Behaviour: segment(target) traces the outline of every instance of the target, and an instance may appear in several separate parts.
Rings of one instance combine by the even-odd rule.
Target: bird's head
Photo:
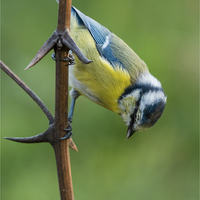
[[[133,135],[134,132],[144,130],[149,128],[153,126],[161,116],[165,107],[167,98],[163,90],[159,81],[149,73],[141,75],[136,83],[128,87],[118,100],[118,104],[120,109],[120,113],[119,113],[127,125],[128,126],[127,137],[128,138]]]

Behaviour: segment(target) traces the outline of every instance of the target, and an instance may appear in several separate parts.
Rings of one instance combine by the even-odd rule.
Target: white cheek
[[[128,113],[129,114],[125,113],[121,115],[121,116],[123,120],[126,124],[128,126],[129,126],[131,121],[130,114]]]
[[[121,103],[118,104],[120,109],[124,111],[126,111],[126,107]]]

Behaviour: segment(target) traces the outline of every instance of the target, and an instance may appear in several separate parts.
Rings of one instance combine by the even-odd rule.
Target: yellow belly
[[[110,66],[106,61],[99,59],[99,61],[93,61],[93,63],[87,65],[83,65],[83,64],[78,62],[73,68],[73,74],[75,79],[79,81],[80,85],[81,86],[76,88],[79,92],[87,97],[96,103],[108,109],[117,113],[118,113],[118,106],[117,101],[120,96],[124,91],[125,88],[130,85],[130,77],[127,72],[123,71],[119,68],[115,70],[111,67]]]

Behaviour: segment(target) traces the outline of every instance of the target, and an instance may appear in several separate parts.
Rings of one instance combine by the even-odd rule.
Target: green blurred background
[[[73,124],[73,138],[80,152],[71,151],[71,163],[75,200],[100,200],[104,199],[127,200],[198,200],[199,154],[198,148],[199,144],[198,125],[199,125],[198,82],[198,0],[170,0],[166,1],[154,0],[150,1],[126,0],[103,0],[99,1],[87,0],[73,0],[73,5],[87,15],[104,25],[121,38],[146,62],[152,74],[160,80],[168,97],[167,105],[162,117],[154,127],[142,133],[135,133],[130,139],[126,141],[126,132],[127,128],[121,118],[117,115],[93,103],[84,97],[80,97],[77,102]],[[5,137],[31,136],[46,131],[49,122],[39,108],[23,90],[3,72],[1,72],[1,186],[1,194],[2,200],[25,200],[46,199],[51,200],[60,199],[59,194],[56,167],[53,149],[47,144],[19,144],[3,139]],[[57,27],[58,4],[54,1],[30,0],[7,1],[1,0],[1,59],[6,64],[42,99],[54,115],[55,71],[55,64],[51,57],[51,52],[36,66],[26,71],[24,69],[35,55],[41,46]]]

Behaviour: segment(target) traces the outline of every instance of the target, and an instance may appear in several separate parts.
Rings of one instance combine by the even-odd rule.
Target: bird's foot
[[[68,125],[66,129],[63,130],[67,132],[66,133],[62,138],[59,139],[62,140],[63,140],[71,138],[71,137],[73,133],[72,132],[72,128],[71,123],[68,123]]]
[[[60,58],[60,60],[67,62],[68,62],[68,65],[74,65],[75,63],[75,59],[73,55],[74,54],[69,53],[69,56],[65,58]],[[56,61],[56,57],[54,52],[51,56],[54,61]]]

